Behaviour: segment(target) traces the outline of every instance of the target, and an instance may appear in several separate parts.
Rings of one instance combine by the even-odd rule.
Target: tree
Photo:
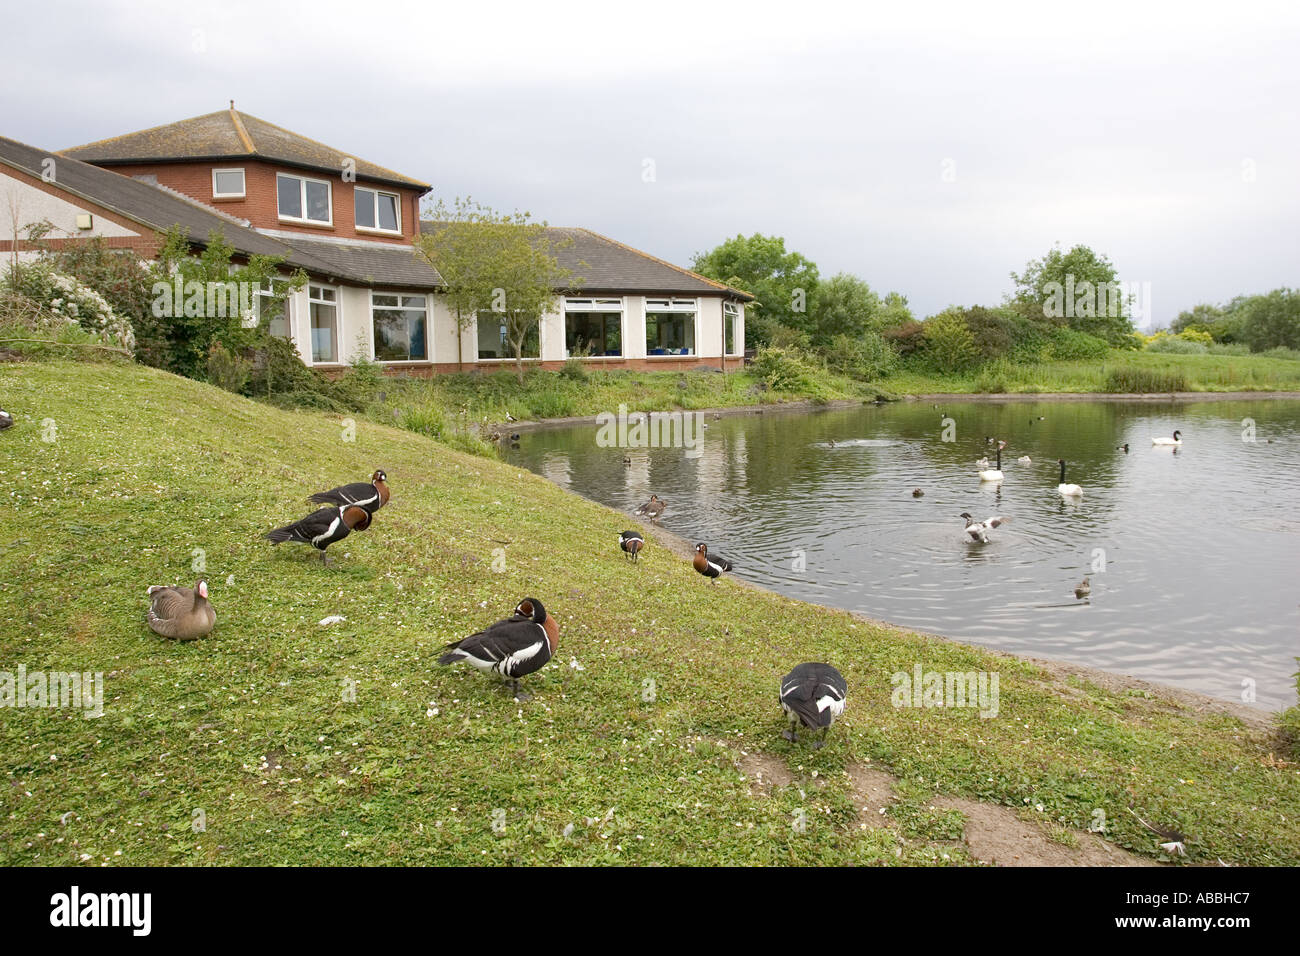
[[[839,335],[857,339],[874,327],[876,318],[882,307],[881,298],[861,279],[848,273],[840,273],[818,284],[813,305],[810,338],[813,347],[824,349]]]
[[[1114,265],[1104,256],[1098,254],[1085,245],[1076,245],[1066,253],[1056,246],[1042,259],[1029,261],[1022,274],[1010,273],[1017,288],[1011,300],[1033,307],[1046,319],[1064,320],[1070,328],[1102,338],[1113,346],[1123,347],[1131,341],[1132,324],[1129,298],[1120,282]]]
[[[959,310],[950,309],[926,320],[923,325],[926,354],[937,370],[944,372],[957,372],[965,369],[974,363],[978,356],[975,340],[971,331],[967,326]]]
[[[807,333],[811,332],[810,308],[814,300],[819,278],[817,266],[800,253],[786,250],[784,238],[755,234],[749,237],[737,235],[708,252],[695,254],[692,268],[700,274],[755,295],[757,300],[746,311],[746,337],[755,347],[771,342],[775,326],[782,325]]]
[[[523,383],[523,348],[530,335],[539,328],[543,316],[553,308],[561,293],[578,289],[583,280],[558,262],[554,252],[572,245],[572,239],[552,240],[545,222],[533,222],[528,212],[501,214],[468,198],[457,198],[451,207],[440,201],[428,211],[435,223],[432,231],[417,238],[416,251],[443,277],[447,304],[456,317],[459,330],[470,327],[484,311],[499,315],[514,353],[517,379]]]
[[[1242,321],[1242,334],[1252,351],[1258,352],[1278,347],[1300,349],[1300,290],[1280,288],[1268,293],[1251,297],[1239,309]]]

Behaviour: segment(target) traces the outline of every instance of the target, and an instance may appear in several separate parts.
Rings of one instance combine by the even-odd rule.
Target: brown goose
[[[657,522],[665,509],[666,505],[656,494],[652,494],[651,499],[638,508],[634,514],[648,517],[653,521]]]
[[[207,635],[215,625],[216,615],[208,599],[208,588],[205,580],[199,578],[194,588],[155,585],[146,589],[152,603],[146,617],[149,627],[160,636],[182,641],[191,641]]]

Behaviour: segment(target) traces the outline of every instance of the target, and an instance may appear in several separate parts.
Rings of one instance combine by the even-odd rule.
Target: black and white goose
[[[365,530],[371,522],[370,514],[360,505],[324,507],[290,524],[268,532],[265,537],[275,544],[290,542],[309,544],[320,552],[323,564],[329,565],[330,560],[325,552],[328,546],[346,537],[354,530]]]
[[[384,471],[376,469],[370,482],[357,482],[348,484],[309,496],[310,501],[317,504],[330,504],[338,506],[353,505],[363,508],[370,516],[389,501],[390,494]]]
[[[541,602],[534,598],[525,598],[516,606],[513,617],[495,623],[483,631],[447,645],[438,663],[442,665],[451,665],[463,660],[478,670],[495,673],[510,681],[513,695],[519,697],[519,678],[538,670],[552,658],[558,643],[558,626]]]
[[[733,563],[724,556],[717,554],[709,554],[706,543],[701,543],[697,545],[695,554],[693,558],[693,567],[699,573],[709,578],[714,582],[724,573],[733,571]]]
[[[838,670],[829,664],[817,662],[807,662],[799,665],[782,679],[779,698],[782,709],[789,718],[791,726],[781,734],[787,740],[798,742],[796,730],[800,723],[811,730],[821,729],[823,736],[812,745],[816,748],[823,746],[830,727],[846,708],[847,683]]]
[[[0,409],[0,431],[14,426],[14,421],[13,416],[5,410]]]
[[[639,532],[633,531],[622,531],[619,536],[620,548],[628,557],[631,561],[636,561],[640,551],[644,548],[645,543],[643,537]]]
[[[969,513],[964,512],[959,516],[965,519],[965,530],[972,540],[988,544],[988,531],[998,527],[1010,519],[1004,516],[995,516],[987,518],[980,522],[975,521]]]

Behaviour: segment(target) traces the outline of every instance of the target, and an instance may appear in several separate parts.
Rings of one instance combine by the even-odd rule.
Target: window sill
[[[384,237],[395,238],[403,238],[404,234],[400,229],[395,231],[369,227],[355,226],[355,232],[360,233]]]
[[[331,222],[323,222],[308,220],[293,219],[281,216],[278,216],[278,221],[284,224],[302,226],[312,228],[333,230],[335,225]]]

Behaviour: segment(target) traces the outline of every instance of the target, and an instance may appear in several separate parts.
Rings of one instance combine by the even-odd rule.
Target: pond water
[[[850,609],[881,620],[1011,652],[1063,659],[1274,709],[1296,703],[1293,675],[1300,646],[1300,400],[1181,403],[1044,402],[1026,403],[924,402],[706,419],[697,457],[680,448],[601,448],[593,425],[527,432],[508,459],[593,500],[630,512],[655,492],[668,503],[661,525],[734,560],[736,575],[792,597]],[[1006,440],[1000,484],[980,483],[975,460],[994,453],[988,437]],[[978,544],[964,534],[961,513],[1011,518]],[[1059,458],[1068,460],[1067,481],[1083,486],[1083,497],[1067,501],[1057,493]],[[1169,436],[1177,428],[1184,442],[1177,450],[1152,447],[1152,436]],[[1091,576],[1091,596],[1079,601],[1073,592],[1086,573]],[[1247,419],[1254,422],[1255,442],[1244,441]]]

